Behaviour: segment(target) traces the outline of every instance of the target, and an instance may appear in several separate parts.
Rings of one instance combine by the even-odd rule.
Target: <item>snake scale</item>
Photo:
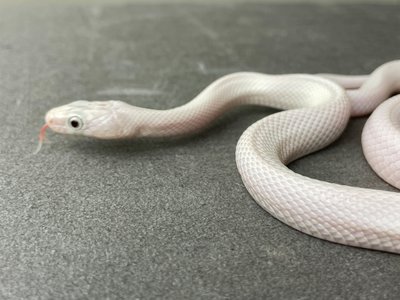
[[[241,105],[259,105],[273,107],[282,111],[266,117],[251,125],[241,136],[236,149],[236,160],[239,172],[246,188],[258,204],[272,215],[290,226],[310,235],[337,243],[391,252],[400,253],[400,193],[353,187],[320,181],[297,174],[287,167],[289,163],[303,156],[326,147],[341,135],[351,116],[363,116],[373,112],[362,133],[362,142],[365,156],[373,169],[385,180],[400,189],[400,161],[398,157],[400,150],[400,96],[394,94],[400,90],[400,61],[393,61],[382,65],[368,76],[345,76],[328,74],[310,75],[304,74],[270,75],[248,72],[232,73],[216,80],[191,101],[181,106],[166,110],[157,110],[133,106],[120,101],[77,101],[49,110],[39,138],[42,142],[46,128],[62,134],[78,134],[103,139],[176,136],[194,133],[204,128],[220,115],[234,107]]]

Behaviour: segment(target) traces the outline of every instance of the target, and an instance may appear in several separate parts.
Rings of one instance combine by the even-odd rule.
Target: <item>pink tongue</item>
[[[44,124],[41,128],[40,130],[39,137],[39,142],[37,148],[34,153],[35,154],[36,154],[40,151],[45,137],[46,131],[47,128],[49,127],[48,124]]]
[[[39,137],[39,141],[42,142],[44,140],[46,132],[46,129],[49,127],[47,123],[43,125],[40,130]]]

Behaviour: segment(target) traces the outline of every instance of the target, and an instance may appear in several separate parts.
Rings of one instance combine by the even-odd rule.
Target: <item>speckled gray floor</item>
[[[263,108],[240,108],[227,114],[209,130],[193,137],[171,142],[142,141],[104,142],[49,134],[50,141],[36,157],[28,155],[36,148],[37,134],[47,110],[75,99],[121,99],[137,105],[155,108],[168,108],[185,103],[214,79],[224,74],[240,70],[251,70],[270,73],[309,72],[367,73],[382,63],[399,57],[400,41],[400,6],[385,5],[247,4],[196,5],[96,4],[92,0],[90,4],[32,5],[0,4],[0,139],[0,299],[261,299],[400,299],[400,255],[372,251],[343,246],[310,237],[286,226],[261,209],[246,192],[235,165],[235,145],[240,135],[251,123],[275,111]],[[372,172],[364,160],[359,141],[365,118],[352,120],[342,138],[327,149],[293,163],[290,167],[297,172],[323,180],[357,186],[393,190]]]

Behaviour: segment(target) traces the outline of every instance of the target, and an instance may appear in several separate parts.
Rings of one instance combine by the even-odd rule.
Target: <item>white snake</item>
[[[369,76],[344,76],[323,74],[319,76],[302,74],[280,75],[268,75],[256,73],[235,73],[222,77],[211,84],[193,100],[182,106],[167,110],[157,110],[135,107],[119,101],[77,101],[50,110],[45,116],[46,124],[41,130],[40,140],[43,140],[45,129],[49,127],[56,132],[66,134],[79,134],[104,139],[143,137],[160,137],[193,133],[204,128],[213,120],[231,108],[243,104],[263,105],[285,110],[267,117],[255,123],[246,130],[239,140],[236,151],[236,162],[244,184],[255,200],[272,215],[288,225],[313,236],[342,244],[400,253],[400,193],[345,186],[320,181],[296,174],[285,166],[292,161],[326,146],[341,135],[347,124],[350,116],[361,116],[370,113],[382,102],[400,89],[400,60],[383,64]],[[400,187],[400,161],[398,157],[400,150],[400,95],[393,97],[377,109],[368,121],[363,132],[362,141],[366,158],[377,173],[394,186]]]

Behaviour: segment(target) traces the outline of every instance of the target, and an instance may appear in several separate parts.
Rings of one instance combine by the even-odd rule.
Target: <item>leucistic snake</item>
[[[351,116],[364,116],[374,111],[365,126],[362,136],[362,144],[366,158],[376,173],[393,186],[400,188],[400,95],[390,97],[400,90],[400,60],[384,64],[367,76],[345,76],[328,74],[310,75],[303,74],[273,75],[245,72],[227,75],[215,81],[187,104],[169,110],[156,110],[132,106],[120,101],[77,101],[49,110],[45,116],[46,123],[41,130],[40,141],[42,141],[47,127],[58,133],[83,135],[103,139],[112,139],[146,137],[163,137],[190,134],[202,129],[219,116],[235,106],[251,104],[273,107],[284,111],[266,117],[250,126],[241,136],[236,149],[236,162],[244,184],[257,203],[272,215],[290,226],[315,237],[343,244],[391,252],[400,253],[400,193],[345,186],[312,179],[295,173],[285,166],[298,158],[327,146],[341,135]]]

